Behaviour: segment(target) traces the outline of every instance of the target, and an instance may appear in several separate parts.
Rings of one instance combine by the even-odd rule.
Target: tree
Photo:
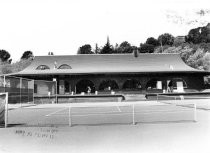
[[[153,45],[144,43],[145,44],[140,44],[139,52],[142,53],[153,53],[154,51],[154,46]]]
[[[9,52],[8,52],[5,50],[0,50],[0,58],[1,62],[7,62],[11,63],[12,59],[10,59],[10,55]]]
[[[100,48],[99,48],[97,43],[96,43],[94,52],[96,53],[94,54],[99,54],[100,52]]]
[[[48,52],[48,55],[54,55],[54,53],[52,52]]]
[[[112,45],[110,45],[109,38],[108,36],[107,38],[107,42],[103,48],[101,50],[100,54],[110,54],[114,53],[114,50]]]
[[[131,44],[126,41],[125,41],[123,42],[118,46],[115,48],[115,52],[118,53],[132,53],[133,52],[135,47],[130,45]]]
[[[158,40],[152,37],[150,37],[146,40],[146,44],[149,44],[154,46],[155,47],[159,45],[160,44]]]
[[[86,44],[82,46],[78,49],[77,55],[78,54],[95,54],[92,52],[92,48],[91,45],[87,44]]]
[[[194,28],[196,29],[191,29],[188,34],[186,38],[187,43],[188,42],[191,42],[195,44],[197,44],[201,42],[200,39],[200,28]]]
[[[173,36],[170,34],[168,33],[164,33],[166,34],[163,34],[158,37],[158,42],[162,45],[160,46],[169,45],[173,45],[174,41],[174,36]]]
[[[209,36],[210,32],[210,27],[208,26],[209,24],[207,26],[195,28],[190,30],[187,36],[186,37],[186,41],[190,43],[198,44],[201,43],[206,43],[210,42]]]
[[[21,59],[22,61],[22,59],[26,59],[33,58],[34,57],[32,51],[25,51],[22,56]]]

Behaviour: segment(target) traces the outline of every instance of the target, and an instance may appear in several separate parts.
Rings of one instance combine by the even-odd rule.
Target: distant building
[[[177,36],[176,38],[175,36],[174,42],[175,44],[179,44],[184,43],[186,42],[185,37],[186,36]]]

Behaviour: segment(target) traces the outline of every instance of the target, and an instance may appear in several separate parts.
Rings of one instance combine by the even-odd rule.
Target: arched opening
[[[105,80],[101,82],[99,86],[99,90],[101,90],[105,91],[119,89],[119,87],[117,83],[115,82],[117,81],[111,80]]]
[[[163,88],[163,86],[162,81],[161,81],[157,79],[152,79],[148,81],[146,85],[146,90],[162,90]]]
[[[87,93],[89,88],[92,90],[89,92],[94,93],[95,91],[95,86],[93,82],[89,80],[83,80],[79,81],[76,85],[76,93],[83,93],[81,92]]]
[[[140,82],[138,80],[134,79],[129,79],[125,81],[122,88],[125,90],[138,90],[142,88]]]
[[[186,89],[187,87],[187,83],[181,78],[174,78],[170,80],[167,82],[168,89],[169,87],[172,93],[174,91],[177,92],[183,92],[185,87]]]

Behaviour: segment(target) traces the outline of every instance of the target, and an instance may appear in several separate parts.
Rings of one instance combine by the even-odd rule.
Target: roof
[[[161,72],[165,73],[181,72],[206,72],[204,71],[198,70],[188,66],[184,63],[179,54],[139,54],[137,58],[132,54],[92,54],[88,55],[74,55],[52,56],[36,56],[31,64],[26,68],[22,71],[19,72],[15,75],[45,75],[72,74],[70,75],[79,74],[91,74],[112,73],[150,73]],[[55,64],[58,67],[63,64],[68,64],[72,69],[61,69],[55,68]],[[41,65],[45,65],[49,67],[49,69],[41,70],[37,70],[37,67]]]

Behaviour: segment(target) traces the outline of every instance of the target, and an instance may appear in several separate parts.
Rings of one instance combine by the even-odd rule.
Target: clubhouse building
[[[38,80],[56,81],[57,95],[88,94],[107,94],[113,93],[136,94],[154,93],[173,92],[189,92],[200,91],[204,89],[204,76],[210,75],[210,72],[195,69],[185,64],[179,54],[102,54],[92,54],[88,55],[78,55],[56,56],[36,56],[30,65],[22,71],[15,74],[15,76]],[[45,94],[51,91],[49,85],[41,83],[36,83],[34,89],[35,94]]]

